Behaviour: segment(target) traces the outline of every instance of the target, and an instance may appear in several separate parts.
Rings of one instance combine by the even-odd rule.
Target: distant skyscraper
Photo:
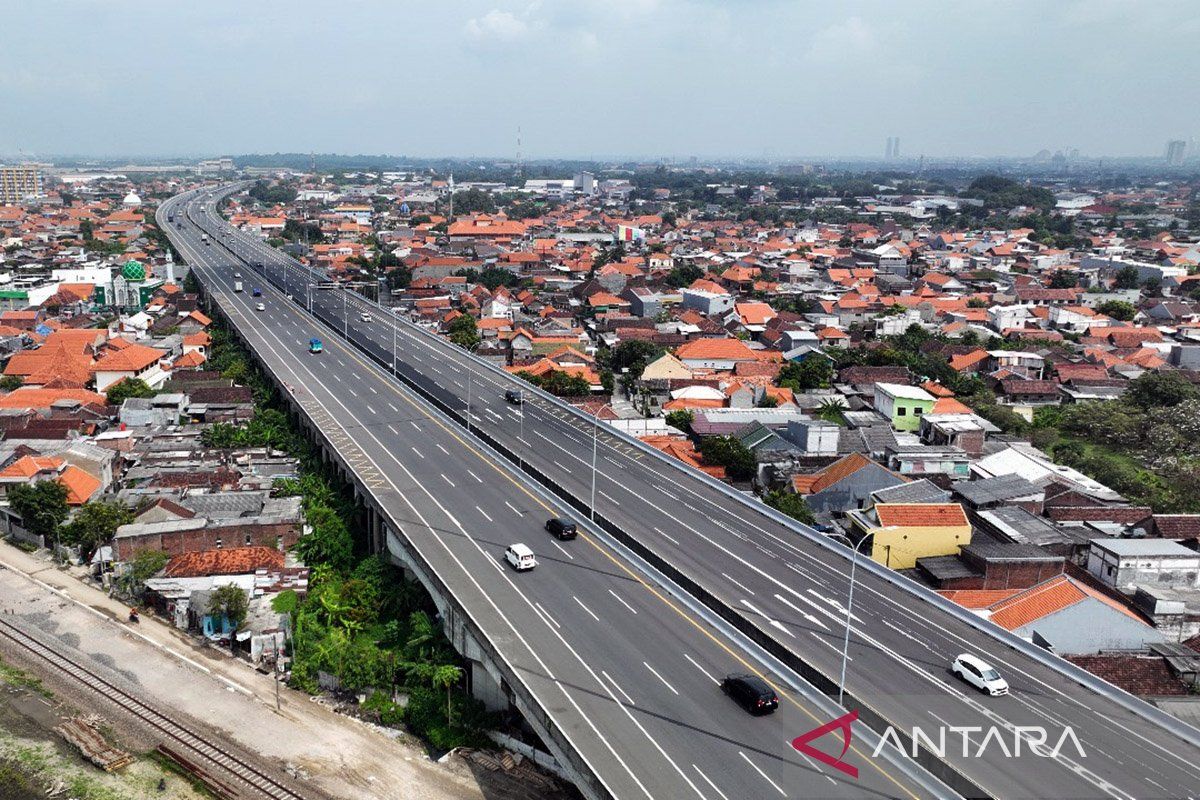
[[[1183,140],[1169,140],[1166,145],[1165,160],[1169,166],[1182,166],[1186,153],[1186,142]]]
[[[888,137],[886,145],[886,153],[885,158],[890,161],[894,156],[894,137]]]
[[[899,159],[901,154],[900,153],[900,138],[898,137],[894,137],[893,146],[893,158]]]

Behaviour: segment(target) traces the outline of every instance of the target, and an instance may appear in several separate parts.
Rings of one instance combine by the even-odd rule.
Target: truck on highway
[[[201,241],[206,247],[209,243],[209,238],[207,233],[201,233]]]
[[[243,285],[242,281],[234,281],[234,289],[235,293],[239,293],[243,292]]]
[[[316,338],[311,338],[309,344],[309,349],[310,353],[321,353],[323,350],[323,345],[320,339]]]

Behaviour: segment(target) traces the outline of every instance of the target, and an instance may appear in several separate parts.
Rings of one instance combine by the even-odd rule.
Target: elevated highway
[[[597,523],[629,551],[787,667],[827,693],[837,693],[850,566],[850,550],[601,424],[594,439],[592,419],[353,293],[318,289],[324,277],[252,237],[229,229],[210,200],[200,200],[190,209],[194,231],[207,230],[229,264],[200,268],[206,285],[226,286],[235,259],[292,298],[287,319],[299,313],[311,330],[340,331],[347,341],[343,398],[369,370],[383,368],[398,377],[409,391],[434,405],[458,437],[469,418],[470,441],[482,441],[574,508],[595,513]],[[846,679],[846,706],[860,712],[855,737],[890,730],[907,750],[914,728],[932,736],[949,731],[948,748],[919,748],[921,764],[963,795],[1004,797],[1190,797],[1200,783],[1198,731],[871,562],[859,562]],[[974,652],[997,666],[1012,685],[1011,696],[985,699],[951,678],[947,665],[960,652]],[[1046,731],[1050,745],[1013,750],[1014,737],[1036,729]],[[856,747],[845,759],[861,768],[856,788],[878,760]],[[784,743],[816,725],[811,719],[795,721],[776,741]],[[505,389],[521,388],[528,399],[519,411],[503,399]],[[1068,728],[1080,745],[1051,750]],[[985,739],[992,730],[1009,739],[1004,749]],[[652,639],[643,643],[650,653],[672,651]],[[187,242],[189,231],[170,230],[171,236]],[[835,782],[843,773],[824,771]]]

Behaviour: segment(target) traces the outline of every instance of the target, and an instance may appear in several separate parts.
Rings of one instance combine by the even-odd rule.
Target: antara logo
[[[852,737],[851,725],[858,717],[858,711],[854,710],[823,725],[813,729],[793,739],[791,744],[797,751],[843,772],[853,778],[858,778],[859,768],[842,760],[850,746]],[[817,749],[808,743],[836,730],[840,730],[842,734],[842,748],[840,754],[836,757]]]
[[[1056,758],[1069,745],[1081,758],[1087,755],[1077,735],[1070,725],[1064,728],[1052,747],[1048,747],[1051,737],[1050,732],[1042,726],[988,726],[940,726],[929,731],[915,726],[909,738],[911,749],[906,751],[900,735],[895,728],[888,725],[871,754],[872,758],[878,757],[887,744],[916,758],[922,748],[938,757],[960,753],[963,758],[979,758],[988,755],[1019,759],[1024,751],[1040,757]],[[792,747],[802,754],[834,768],[854,778],[858,777],[859,769],[843,760],[850,747],[852,739],[852,725],[858,718],[858,711],[854,710],[797,737],[791,741]],[[832,732],[841,732],[842,750],[835,756],[814,747],[811,743]],[[948,737],[959,736],[961,747],[952,750],[947,741]]]
[[[913,727],[911,734],[911,756],[916,758],[921,748],[938,757],[945,757],[948,751],[947,734],[960,737],[962,758],[980,758],[987,755],[1020,758],[1024,749],[1035,756],[1057,758],[1065,746],[1070,744],[1081,758],[1087,755],[1072,727],[1066,726],[1051,749],[1046,746],[1050,739],[1050,733],[1043,726],[1025,726],[1015,725],[1005,729],[994,726],[939,726],[932,735],[919,727]],[[877,757],[885,745],[890,743],[903,753],[905,749],[895,729],[888,726],[874,750],[871,757]]]

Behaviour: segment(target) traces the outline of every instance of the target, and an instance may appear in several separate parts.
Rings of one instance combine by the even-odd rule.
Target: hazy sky
[[[525,158],[633,156],[882,156],[888,135],[900,136],[903,156],[1029,155],[1039,150],[1075,147],[1087,155],[1161,155],[1166,139],[1200,137],[1200,10],[1196,0],[1125,2],[1113,0],[806,2],[802,0],[340,0],[200,0],[0,0],[0,154],[205,155],[284,151],[514,157],[519,125]]]

